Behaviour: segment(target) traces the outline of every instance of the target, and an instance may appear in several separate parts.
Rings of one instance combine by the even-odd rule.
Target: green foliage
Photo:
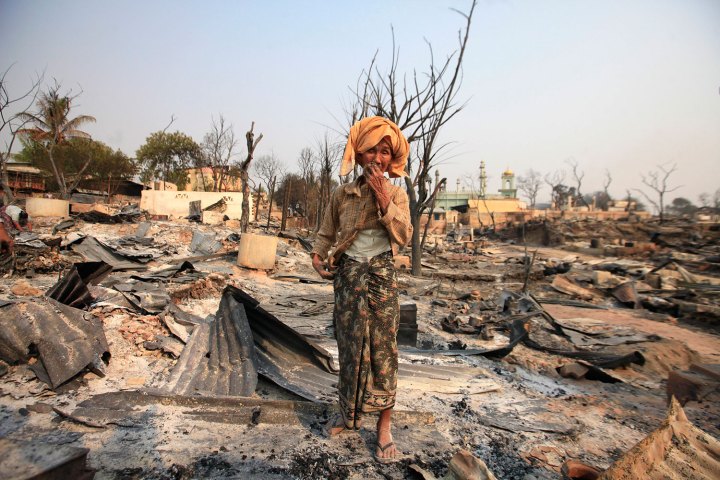
[[[591,194],[584,194],[584,200],[585,204],[589,205],[593,205],[593,197],[595,197],[595,208],[603,211],[607,211],[610,205],[611,199],[608,194],[603,191],[596,191]]]
[[[182,190],[189,180],[185,170],[202,159],[202,153],[200,148],[192,138],[180,132],[169,133],[160,131],[153,133],[146,139],[146,143],[137,150],[136,155],[142,181],[147,182],[158,179],[174,183]]]
[[[668,210],[672,213],[679,215],[690,215],[697,211],[697,207],[689,200],[683,197],[676,197],[672,202]]]
[[[90,160],[88,166],[84,171],[78,185],[85,188],[93,188],[111,192],[116,189],[119,181],[131,178],[137,170],[133,160],[119,150],[114,151],[108,146],[102,142],[81,138],[71,138],[53,148],[53,158],[58,169],[62,174],[65,181],[75,180],[84,165]],[[23,140],[23,150],[17,155],[21,159],[46,172],[48,176],[52,176],[52,168],[47,149],[38,142],[30,140]],[[52,189],[59,187],[50,180],[48,187]]]

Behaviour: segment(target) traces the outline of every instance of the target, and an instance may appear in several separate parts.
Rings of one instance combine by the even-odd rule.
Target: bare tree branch
[[[539,191],[542,186],[542,178],[540,172],[530,168],[525,175],[518,178],[518,189],[526,195],[529,199],[531,208],[535,207],[537,196]]]
[[[657,195],[658,200],[654,201],[644,192],[638,189],[634,189],[642,194],[659,212],[660,224],[664,223],[665,206],[664,201],[664,196],[682,187],[682,185],[670,188],[668,182],[669,178],[677,169],[677,164],[668,167],[667,164],[657,166],[657,170],[651,171],[646,174],[641,174],[641,179],[642,183],[654,190]]]
[[[253,121],[249,130],[246,134],[247,157],[240,165],[240,175],[242,192],[243,196],[242,200],[241,225],[241,232],[246,234],[249,221],[249,211],[250,205],[249,198],[250,192],[248,180],[249,176],[248,170],[253,159],[255,150],[258,144],[263,137],[262,133],[255,139],[254,126],[255,122]]]
[[[578,163],[573,157],[565,161],[571,166],[573,176],[576,182],[576,197],[586,205],[584,206],[589,206],[585,200],[581,192],[581,188],[583,179],[585,175],[584,171],[580,171]]]
[[[610,169],[606,169],[605,172],[605,178],[603,184],[603,189],[606,196],[609,201],[611,198],[609,192],[609,187],[612,182],[613,179],[609,170]]]
[[[4,137],[4,147],[0,152],[0,187],[8,204],[14,201],[14,195],[10,187],[7,166],[18,132],[26,126],[30,119],[23,116],[36,102],[45,73],[38,74],[27,89],[21,92],[16,96],[11,96],[8,90],[7,77],[14,64],[12,64],[0,75],[0,137]]]
[[[171,117],[169,122],[166,127],[161,131],[164,133],[168,132],[167,131],[174,122],[175,122],[176,118],[173,113],[172,115],[171,113]]]
[[[201,147],[203,152],[201,168],[210,168],[212,176],[212,182],[211,191],[218,192],[227,190],[227,183],[230,175],[230,167],[236,154],[235,151],[238,144],[232,125],[227,123],[223,115],[219,115],[217,119],[213,117],[211,120],[211,129],[204,137]],[[205,176],[202,172],[202,178],[204,183]]]

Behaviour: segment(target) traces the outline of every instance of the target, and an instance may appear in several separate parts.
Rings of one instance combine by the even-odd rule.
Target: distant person
[[[361,428],[363,414],[379,412],[375,458],[382,463],[397,461],[399,455],[391,433],[391,415],[396,396],[398,364],[397,333],[399,326],[399,309],[397,277],[393,259],[399,248],[407,244],[412,235],[408,197],[403,187],[392,185],[384,173],[393,178],[404,177],[409,147],[407,141],[395,123],[382,117],[368,117],[352,125],[339,174],[348,176],[356,161],[363,169],[363,174],[353,182],[339,186],[333,193],[312,251],[312,265],[323,279],[334,279],[334,305],[333,320],[338,347],[340,368],[338,384],[340,415],[327,423],[326,433],[330,436]]]
[[[6,225],[6,230],[19,232],[32,231],[32,225],[30,222],[30,218],[26,211],[15,205],[11,205],[5,206],[0,200],[0,219]]]
[[[0,201],[0,255],[5,255],[12,254],[14,246],[14,236],[21,232],[33,230],[28,214],[22,209],[14,205],[5,206],[1,199]]]

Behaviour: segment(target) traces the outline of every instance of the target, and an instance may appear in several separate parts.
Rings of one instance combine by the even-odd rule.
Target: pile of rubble
[[[653,478],[716,478],[720,463],[717,459],[720,414],[715,407],[720,385],[720,341],[715,333],[718,312],[715,231],[709,229],[695,240],[684,240],[667,230],[648,232],[637,226],[557,223],[549,228],[564,232],[564,249],[520,246],[487,238],[471,241],[434,243],[423,258],[424,277],[400,274],[401,301],[411,318],[401,348],[394,438],[405,455],[399,463],[381,466],[372,460],[372,428],[339,440],[323,438],[322,427],[334,412],[337,352],[332,325],[332,286],[313,273],[308,256],[310,232],[281,232],[274,271],[264,272],[236,265],[238,235],[228,221],[210,228],[187,221],[155,221],[131,211],[121,222],[92,218],[36,223],[37,239],[57,257],[51,268],[20,268],[17,261],[0,292],[0,397],[0,432],[7,455],[0,468],[21,478],[42,474],[91,479],[94,471],[104,478],[231,478],[254,475],[266,478],[542,478],[638,478],[651,469]],[[398,266],[409,268],[409,260],[397,257]],[[25,453],[35,454],[30,467]]]

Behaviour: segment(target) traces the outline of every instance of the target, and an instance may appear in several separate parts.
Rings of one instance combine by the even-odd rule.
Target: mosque
[[[488,189],[488,178],[485,162],[481,160],[480,167],[479,184],[474,188],[461,187],[461,180],[457,179],[455,191],[450,191],[446,188],[438,193],[430,225],[431,231],[438,233],[445,230],[450,225],[460,224],[474,228],[492,225],[493,221],[497,224],[503,224],[509,221],[517,221],[521,219],[527,209],[526,204],[518,198],[514,172],[508,167],[501,175],[501,188],[495,193],[491,193]],[[435,176],[435,183],[440,181],[440,173],[436,169]],[[429,221],[426,214],[420,224]]]

